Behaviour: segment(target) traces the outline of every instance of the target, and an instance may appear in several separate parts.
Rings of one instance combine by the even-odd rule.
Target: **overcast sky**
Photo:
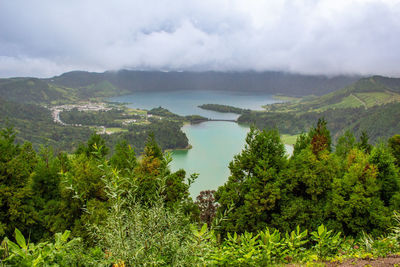
[[[123,69],[184,70],[225,70],[230,71],[253,70],[278,70],[310,74],[378,74],[400,77],[400,0],[329,0],[325,1],[307,0],[264,0],[111,0],[0,0],[0,77],[23,76],[49,77],[73,70],[101,71]]]

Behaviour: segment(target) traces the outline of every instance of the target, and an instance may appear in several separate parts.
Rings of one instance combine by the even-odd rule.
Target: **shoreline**
[[[168,149],[167,149],[163,152],[167,152],[180,151],[186,151],[191,149],[194,147],[190,144],[187,144],[189,145],[184,148]]]

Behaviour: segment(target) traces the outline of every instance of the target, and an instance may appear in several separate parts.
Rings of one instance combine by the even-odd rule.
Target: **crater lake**
[[[174,172],[179,169],[184,169],[188,176],[193,173],[197,173],[200,175],[191,186],[190,190],[191,196],[195,199],[198,194],[203,190],[215,190],[226,182],[230,174],[228,166],[233,159],[234,155],[239,154],[244,147],[246,134],[249,130],[249,126],[227,121],[207,121],[199,124],[185,125],[181,129],[188,136],[189,143],[193,147],[188,150],[176,150],[171,152],[172,159],[171,168]],[[172,91],[167,92],[137,92],[129,95],[114,97],[110,98],[110,101],[127,103],[127,107],[136,108],[149,110],[160,106],[182,116],[189,115],[200,115],[212,119],[225,119],[234,120],[238,118],[239,114],[227,113],[222,113],[200,109],[198,106],[202,104],[220,104],[233,106],[246,109],[261,110],[263,105],[279,102],[271,94],[249,93],[242,93],[223,91]],[[291,146],[286,146],[288,153],[291,153]]]

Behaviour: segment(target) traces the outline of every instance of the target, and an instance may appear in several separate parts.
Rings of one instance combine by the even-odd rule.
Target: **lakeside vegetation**
[[[146,111],[135,112],[129,109],[116,109],[92,111],[80,111],[77,109],[67,110],[60,112],[60,118],[63,124],[54,122],[50,110],[35,104],[30,104],[14,103],[0,99],[0,127],[4,127],[13,126],[18,133],[16,141],[20,143],[27,141],[32,143],[34,150],[39,151],[42,145],[52,146],[57,151],[64,151],[71,152],[77,149],[78,145],[88,139],[95,132],[101,133],[108,146],[112,147],[121,140],[125,140],[130,143],[134,144],[135,149],[139,154],[143,151],[146,139],[151,132],[155,132],[155,137],[163,150],[178,148],[186,148],[188,145],[188,140],[185,134],[182,132],[181,127],[187,119],[174,114],[168,117],[154,117],[148,116]],[[189,121],[196,121],[196,116]]]
[[[51,148],[44,148],[37,154],[29,143],[21,145],[15,144],[15,133],[10,129],[0,130],[0,158],[1,204],[0,239],[4,239],[0,251],[1,262],[12,265],[53,264],[87,266],[108,266],[121,263],[126,266],[149,265],[191,266],[196,265],[269,265],[291,263],[315,263],[353,261],[390,256],[400,252],[399,215],[393,212],[399,209],[400,191],[400,135],[394,136],[384,143],[372,147],[365,134],[358,142],[350,132],[340,138],[335,152],[331,151],[330,133],[321,119],[307,134],[298,137],[293,155],[288,160],[278,131],[262,131],[252,128],[246,139],[246,147],[230,164],[231,175],[228,181],[216,191],[202,192],[194,202],[189,196],[188,190],[196,175],[187,176],[183,169],[172,173],[169,168],[170,157],[162,152],[152,135],[148,138],[142,155],[138,160],[131,144],[122,141],[113,148],[113,154],[108,156],[110,149],[100,135],[93,135],[86,144],[82,144],[73,154],[54,155]]]
[[[292,102],[299,101],[303,98],[299,97],[289,96],[278,94],[276,94],[272,96],[274,97],[272,98],[287,102]]]

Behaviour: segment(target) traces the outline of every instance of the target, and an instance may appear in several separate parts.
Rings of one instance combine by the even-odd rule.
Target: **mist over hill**
[[[61,86],[72,87],[85,87],[96,84],[108,82],[120,90],[129,91],[161,91],[184,90],[212,90],[246,92],[259,92],[275,94],[279,93],[288,95],[301,96],[313,94],[316,95],[322,95],[342,88],[358,80],[361,76],[336,76],[330,77],[319,75],[305,75],[271,71],[266,72],[173,72],[120,70],[115,72],[108,71],[103,73],[98,73],[79,71],[68,72],[56,77],[49,79],[49,81]]]

